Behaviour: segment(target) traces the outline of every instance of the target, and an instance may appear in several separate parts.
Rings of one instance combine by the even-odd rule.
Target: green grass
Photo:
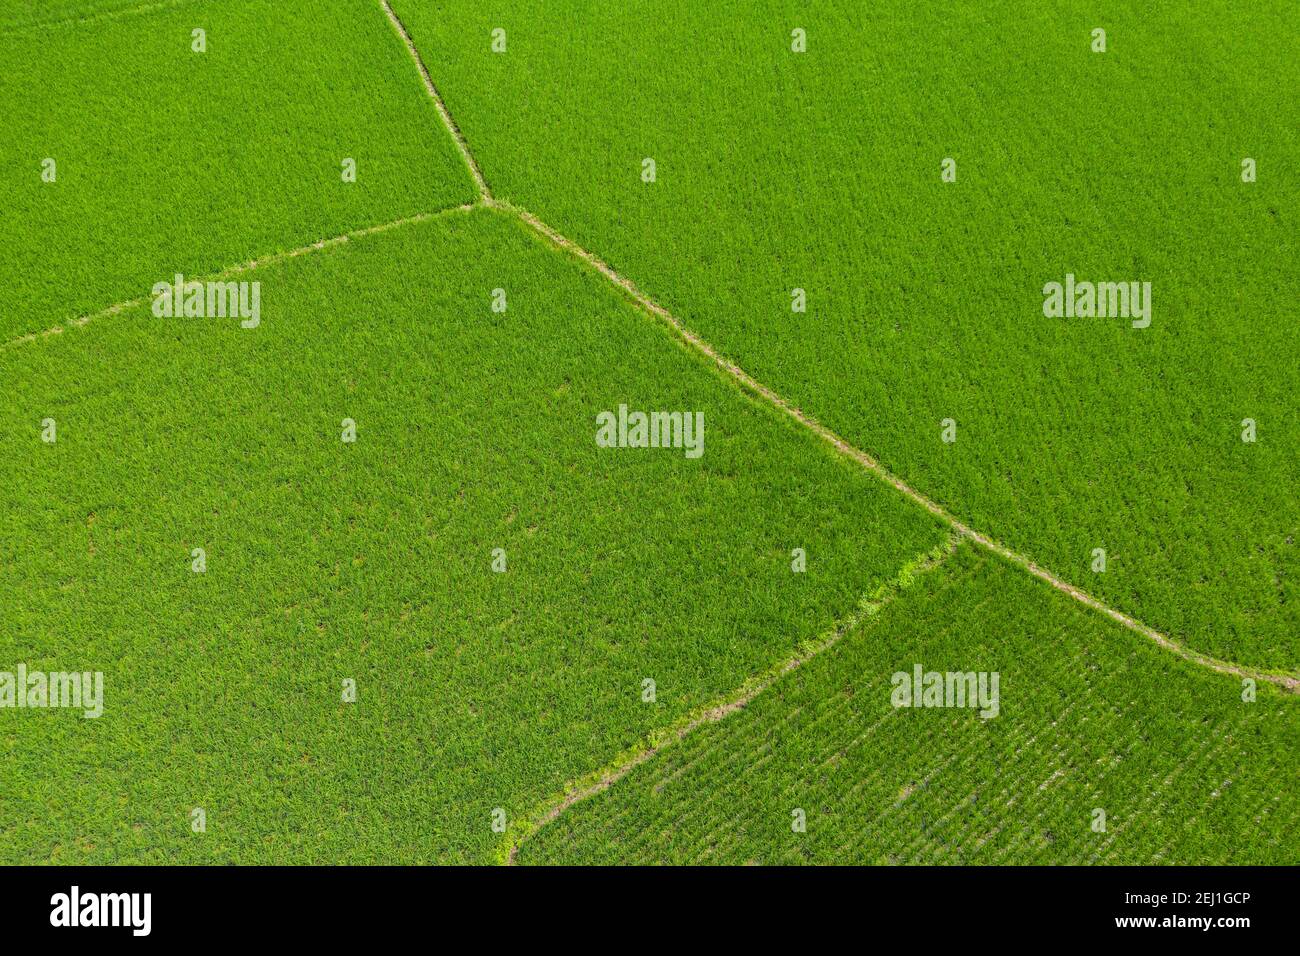
[[[262,282],[262,326],[244,331],[235,320],[155,319],[145,306],[0,353],[0,377],[17,384],[0,398],[0,592],[6,596],[0,660],[46,670],[103,670],[106,713],[95,721],[64,711],[3,711],[0,840],[6,862],[412,862],[492,860],[501,848],[490,811],[524,818],[573,779],[790,652],[944,534],[934,520],[691,357],[663,329],[508,217],[481,210],[396,229],[245,274]],[[596,412],[619,404],[705,412],[705,453],[599,449],[594,441]],[[809,571],[791,573],[791,548],[807,548]],[[189,831],[191,808],[206,809],[208,833]],[[506,314],[488,308],[494,287],[508,289]],[[57,443],[40,442],[40,421],[57,420]],[[358,681],[358,702],[341,703],[341,680]],[[357,421],[357,443],[339,440],[344,417]],[[207,573],[190,571],[194,547],[207,550]],[[494,547],[506,549],[507,573],[491,572]],[[657,703],[640,701],[645,677],[657,681]]]
[[[821,656],[781,679],[742,711],[696,732],[638,768],[611,789],[575,806],[522,845],[519,863],[915,863],[1295,864],[1300,858],[1292,836],[1300,822],[1300,798],[1290,786],[1300,717],[1292,700],[1264,687],[1255,703],[1242,702],[1240,681],[1205,671],[1148,645],[1016,569],[966,547]],[[892,673],[911,672],[917,662],[927,670],[1000,672],[1000,713],[988,721],[965,709],[894,709],[890,702]],[[1106,832],[1091,829],[1096,808],[1106,811]],[[806,832],[791,829],[796,807],[806,813]]]
[[[1294,397],[1300,378],[1292,319],[1299,294],[1300,104],[1276,78],[1291,70],[1300,15],[1294,4],[1078,4],[825,3],[569,3],[558,17],[553,3],[442,4],[396,1],[496,195],[523,205],[621,270],[727,355],[976,526],[1190,646],[1224,659],[1294,672],[1300,663],[1300,427]],[[1124,319],[1044,319],[1042,287],[1070,272],[1089,280],[1152,282],[1153,325],[1137,331]],[[791,288],[807,289],[808,313],[791,313]],[[1257,159],[1259,182],[1240,182],[1241,159]],[[1091,29],[1108,29],[1108,52],[1091,53]],[[808,53],[790,52],[791,28],[807,30]],[[1243,418],[1258,421],[1258,443],[1239,441]],[[940,182],[942,158],[957,159],[957,182]],[[939,440],[943,418],[958,421],[957,443]],[[506,29],[507,52],[490,52],[491,29]],[[657,182],[641,182],[642,158],[657,160]],[[1109,552],[1105,574],[1091,572],[1093,548]]]
[[[0,30],[24,30],[35,26],[66,25],[72,22],[93,18],[134,15],[137,10],[146,12],[154,7],[192,3],[196,12],[203,9],[197,0],[0,0]]]
[[[176,273],[196,276],[366,226],[471,200],[470,179],[380,8],[367,0],[283,4],[253,0],[225,0],[221,3],[180,5],[81,24],[60,23],[0,34],[0,52],[6,65],[0,99],[6,130],[0,142],[0,187],[7,199],[0,222],[0,342],[141,296]],[[207,30],[207,52],[191,51],[191,30],[198,25]],[[346,156],[358,164],[355,183],[343,182],[341,162]],[[55,159],[56,181],[42,181],[43,159]]]
[[[466,167],[378,0],[1,1],[0,158],[0,669],[104,671],[104,714],[0,708],[0,863],[498,863],[523,833],[522,862],[1294,862],[1296,698],[1261,684],[1258,703],[1242,703],[1239,681],[1192,664],[969,545],[928,569],[950,529],[720,371],[581,260],[550,247],[508,206],[479,205]],[[1194,648],[1248,666],[1295,671],[1300,659],[1300,467],[1294,334],[1300,109],[1285,86],[1299,14],[1290,5],[1088,6],[736,3],[395,2],[496,196],[527,208],[628,276],[728,356],[979,529]],[[889,675],[913,665],[1001,672],[1002,715],[889,707]],[[144,299],[157,281],[208,276],[257,259],[229,279],[261,282],[261,321],[156,318]],[[1063,275],[1154,283],[1154,322],[1043,319],[1041,288]],[[597,447],[596,414],[619,407],[704,413],[705,454]],[[712,706],[763,686],[744,711],[694,730],[602,793],[532,831],[564,794],[674,736]],[[774,682],[784,663],[844,631],[842,641]],[[1087,51],[1096,25],[1109,29],[1109,53]],[[941,157],[958,158],[958,182],[939,182]],[[1257,184],[1237,178],[1244,155],[1259,160]],[[1243,417],[1259,421],[1258,443],[1237,440]],[[808,53],[789,52],[793,27],[808,30]],[[790,312],[794,286],[808,290],[808,313]],[[1096,806],[1110,815],[1105,835],[1087,828]],[[958,419],[958,442],[938,440],[945,417]],[[1104,575],[1089,570],[1094,547],[1109,551]],[[807,833],[790,831],[792,808],[807,810]]]

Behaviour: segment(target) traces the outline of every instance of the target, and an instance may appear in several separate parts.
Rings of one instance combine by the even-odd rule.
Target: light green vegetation
[[[201,9],[197,0],[113,0],[0,0],[0,31],[29,29],[34,26],[58,25],[63,26],[81,20],[106,17],[135,15],[134,11],[151,12],[153,8],[190,3]]]
[[[414,74],[409,58],[376,4],[366,1],[273,3],[268,0],[226,0],[220,3],[171,6],[85,23],[61,23],[0,33],[0,110],[6,130],[0,140],[0,187],[6,207],[0,225],[0,341],[43,329],[142,295],[179,272],[192,277],[367,226],[471,200],[470,180]],[[206,29],[207,52],[192,52],[191,30]],[[355,183],[341,179],[344,157],[358,164]],[[55,159],[56,181],[42,181],[44,159]]]
[[[496,194],[526,207],[612,264],[728,356],[972,524],[1186,644],[1226,660],[1294,672],[1300,662],[1300,434],[1295,306],[1300,299],[1300,102],[1279,78],[1294,71],[1300,11],[1292,2],[1194,4],[952,3],[637,2],[529,2],[444,4],[395,2]],[[1083,280],[1152,282],[1152,325],[1136,330],[1124,318],[1045,319],[1042,287],[1070,273]],[[807,314],[791,313],[791,289],[807,290]],[[957,420],[957,443],[940,442],[940,420]],[[793,28],[807,30],[807,53],[791,53]],[[1258,182],[1241,182],[1244,157],[1257,160]],[[1240,441],[1244,418],[1257,421],[1258,442]],[[956,182],[940,181],[944,157],[957,160]],[[1107,29],[1107,52],[1091,52],[1095,27]],[[1092,573],[1093,549],[1108,551],[1107,572]],[[506,30],[507,52],[491,52],[492,29]],[[656,160],[657,182],[641,181],[645,157]]]
[[[331,862],[487,861],[501,851],[491,810],[524,819],[573,780],[820,634],[847,608],[945,535],[939,524],[775,411],[744,396],[608,287],[501,214],[478,209],[388,231],[241,275],[262,282],[262,326],[244,331],[235,320],[155,319],[146,305],[0,354],[0,448],[0,669],[103,670],[106,712],[95,721],[64,710],[0,712],[0,842],[6,862]],[[595,445],[595,414],[624,402],[635,408],[703,411],[706,453],[693,461],[677,450],[606,450]],[[808,572],[791,573],[790,550],[807,549]],[[193,807],[206,809],[207,834],[189,831]],[[341,703],[342,679],[357,680],[357,703]],[[507,289],[507,312],[490,311],[493,288]],[[56,419],[57,443],[41,443],[41,421]],[[191,571],[191,549],[206,549],[207,572]],[[341,442],[342,419],[356,421],[357,442]],[[655,680],[657,703],[642,703],[643,679]],[[491,571],[495,547],[506,550],[507,572]]]
[[[1300,720],[1292,700],[1265,686],[1254,703],[1242,702],[1240,681],[1198,668],[1144,643],[1022,572],[966,547],[923,578],[855,632],[760,695],[743,711],[686,737],[603,793],[576,805],[521,846],[521,863],[1109,863],[1295,863],[1300,860],[1294,838],[1300,815],[1294,755]],[[987,721],[971,709],[912,709],[891,707],[892,676],[919,663],[927,670],[1000,672],[1000,713]],[[806,814],[806,832],[792,830],[795,808]],[[1092,829],[1096,809],[1105,810],[1105,832]]]

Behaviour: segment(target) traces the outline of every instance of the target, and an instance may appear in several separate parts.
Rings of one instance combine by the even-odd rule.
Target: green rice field
[[[0,0],[0,190],[0,864],[1155,865],[1300,864],[1300,347],[1300,103],[1291,90],[1300,20],[1295,4],[880,3],[341,0]]]

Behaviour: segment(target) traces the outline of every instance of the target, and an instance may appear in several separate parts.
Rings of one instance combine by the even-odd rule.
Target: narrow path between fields
[[[119,19],[142,14],[146,14],[197,2],[197,0],[152,0],[154,1],[135,6],[91,12],[83,15],[51,20],[39,20],[15,23],[0,27],[0,37],[46,28],[55,29],[107,20]]]
[[[706,724],[720,722],[745,707],[778,680],[834,647],[843,637],[879,613],[920,577],[940,566],[965,542],[962,536],[953,533],[944,543],[908,562],[890,579],[860,600],[857,607],[820,637],[798,648],[791,656],[753,677],[728,694],[691,712],[669,727],[656,731],[607,766],[568,786],[562,795],[553,799],[541,810],[510,826],[506,834],[504,862],[513,866],[523,843],[575,804],[607,790],[634,769]]]
[[[239,275],[258,268],[337,246],[356,239],[404,226],[433,220],[450,214],[468,212],[478,207],[474,204],[464,204],[429,212],[425,212],[379,224],[363,227],[297,248],[268,255],[233,266],[207,276],[197,277],[192,281],[219,281]],[[146,295],[112,305],[97,312],[71,319],[61,325],[51,327],[42,332],[28,333],[0,344],[0,352],[26,343],[60,334],[66,329],[84,326],[92,322],[144,304],[149,300]]]
[[[1182,644],[1072,584],[1027,557],[964,523],[942,506],[904,481],[867,454],[731,362],[662,306],[641,292],[632,282],[589,251],[572,242],[528,211],[502,200],[485,200],[486,205],[515,214],[553,247],[570,254],[597,271],[625,293],[648,314],[667,323],[683,342],[711,361],[745,389],[785,413],[859,465],[950,526],[956,532],[1014,564],[1090,608],[1191,662],[1221,673],[1270,682],[1294,693],[1300,693],[1300,678],[1290,674],[1270,673],[1211,657]]]

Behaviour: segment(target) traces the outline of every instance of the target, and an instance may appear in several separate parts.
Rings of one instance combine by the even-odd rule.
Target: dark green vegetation
[[[1300,805],[1295,792],[1294,747],[1300,736],[1300,715],[1291,701],[1266,688],[1253,704],[1242,703],[1239,684],[1161,652],[1006,564],[964,548],[835,647],[784,678],[735,716],[699,730],[604,793],[578,804],[523,845],[519,863],[1110,863],[1294,863]],[[1001,709],[996,719],[982,720],[973,710],[892,708],[890,674],[911,671],[917,662],[932,671],[1000,671]],[[1093,832],[1093,811],[1105,810],[1106,832]],[[792,810],[806,813],[806,832],[794,832]]]
[[[155,319],[145,306],[0,353],[0,377],[13,384],[0,403],[0,592],[5,595],[0,660],[48,670],[93,669],[105,672],[105,714],[94,721],[66,711],[0,711],[0,844],[8,861],[487,861],[502,840],[489,826],[496,806],[513,821],[653,730],[732,688],[826,628],[862,594],[944,536],[935,521],[697,362],[592,274],[577,269],[503,215],[480,210],[404,227],[245,274],[262,282],[262,326],[244,331],[235,320]],[[596,448],[594,414],[618,404],[705,412],[705,456]],[[791,548],[807,548],[809,572],[791,573]],[[206,809],[208,833],[190,833],[191,808]],[[507,313],[489,310],[492,288],[508,288]],[[341,703],[342,679],[357,680],[358,702]],[[191,549],[206,549],[207,573],[191,572]],[[57,443],[41,443],[40,422],[56,419]],[[340,441],[343,418],[356,420],[357,443]],[[641,702],[643,679],[655,680],[657,704]],[[507,572],[492,573],[495,547],[506,549]]]
[[[1224,659],[1295,672],[1300,661],[1300,431],[1295,305],[1300,299],[1300,102],[1284,82],[1297,60],[1300,11],[1293,2],[1187,4],[947,3],[637,2],[574,0],[559,17],[552,1],[452,4],[396,1],[496,195],[523,205],[611,263],[731,358],[969,522],[1188,645]],[[1042,287],[1071,273],[1093,281],[1151,281],[1152,326],[1133,330],[1126,319],[1044,319]],[[1241,182],[1242,158],[1258,161],[1258,183]],[[808,313],[791,313],[793,287],[807,290]],[[791,53],[792,28],[807,30],[807,53]],[[939,441],[943,418],[957,420],[957,443]],[[1092,28],[1108,30],[1107,52],[1091,52]],[[490,52],[491,29],[506,30],[507,53]],[[1092,574],[1093,548],[1108,550],[1107,573]],[[1240,441],[1243,418],[1258,422],[1258,443]],[[957,182],[940,180],[944,157],[957,160]],[[641,181],[643,158],[656,160],[657,182]]]
[[[366,226],[471,200],[469,179],[381,10],[366,0],[275,3],[268,0],[226,0],[210,4],[188,4],[84,23],[57,23],[0,34],[0,114],[5,117],[0,146],[0,186],[6,206],[0,227],[0,342],[141,296],[178,272],[192,277]],[[193,28],[206,29],[207,52],[191,51]],[[355,183],[341,180],[345,156],[358,163]],[[42,181],[42,162],[55,159],[56,181]]]

